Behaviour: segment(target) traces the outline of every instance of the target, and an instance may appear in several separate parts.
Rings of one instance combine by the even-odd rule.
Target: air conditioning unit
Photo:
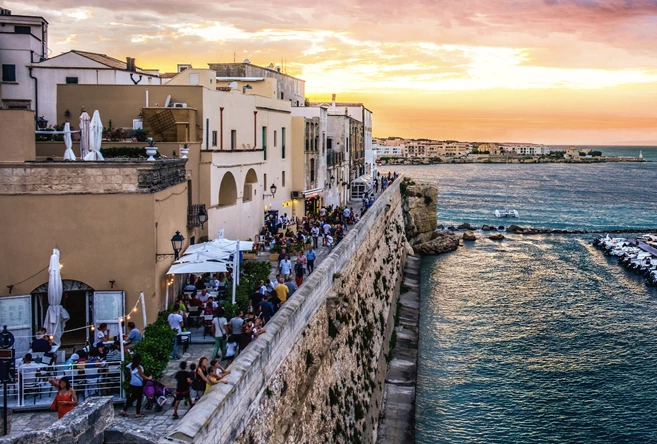
[[[291,198],[294,199],[300,199],[303,197],[303,193],[299,191],[292,191],[291,194]]]
[[[185,103],[174,103],[173,102],[172,107],[179,108],[187,108],[187,104]]]

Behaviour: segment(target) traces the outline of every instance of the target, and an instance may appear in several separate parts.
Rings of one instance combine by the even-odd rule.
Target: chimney
[[[131,57],[126,57],[126,70],[128,71],[132,71],[131,68]]]
[[[335,108],[336,106],[336,94],[332,94],[332,108]]]

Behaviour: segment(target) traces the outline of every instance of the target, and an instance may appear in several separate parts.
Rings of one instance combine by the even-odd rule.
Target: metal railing
[[[71,386],[75,391],[79,401],[91,396],[112,396],[117,400],[126,399],[122,390],[123,374],[120,361],[97,361],[95,362],[81,362],[69,364],[50,365],[33,363],[17,366],[16,377],[16,382],[8,385],[8,401],[11,406],[42,406],[46,404],[51,404],[57,392],[57,388],[51,384],[50,380],[57,380],[65,377],[69,379]]]

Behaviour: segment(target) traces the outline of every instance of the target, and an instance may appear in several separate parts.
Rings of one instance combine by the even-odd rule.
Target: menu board
[[[93,319],[95,324],[107,323],[110,331],[110,336],[117,336],[121,334],[120,329],[119,318],[124,316],[124,291],[95,291],[93,299]]]
[[[31,298],[30,294],[25,296],[7,297],[0,298],[0,329],[6,324],[8,328],[11,332],[12,327],[26,327],[31,328]]]

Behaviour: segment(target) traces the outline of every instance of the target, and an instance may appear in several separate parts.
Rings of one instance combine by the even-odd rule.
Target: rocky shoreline
[[[460,231],[473,232],[479,230],[483,232],[501,232],[519,234],[607,234],[625,234],[653,232],[657,232],[657,228],[633,229],[603,230],[589,230],[549,229],[526,227],[515,225],[511,225],[507,227],[503,226],[494,226],[484,225],[480,227],[474,226],[468,223],[465,223],[457,226],[450,226],[438,225],[437,230],[448,233],[452,233]]]

